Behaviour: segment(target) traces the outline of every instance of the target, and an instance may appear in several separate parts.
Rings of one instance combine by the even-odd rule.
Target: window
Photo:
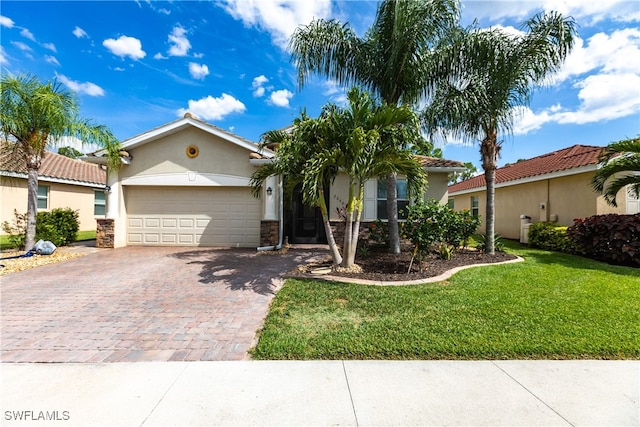
[[[104,216],[106,211],[105,194],[104,190],[94,190],[94,216]]]
[[[448,200],[447,204],[450,209],[453,210],[454,210],[455,203],[455,199],[453,197],[449,197]]]
[[[37,209],[46,209],[48,208],[48,204],[49,186],[42,185],[38,185],[37,198]]]
[[[477,196],[472,196],[471,199],[471,212],[474,217],[478,217],[479,215],[479,200]]]
[[[407,213],[405,208],[409,205],[409,201],[407,197],[407,183],[406,179],[397,179],[396,183],[397,193],[398,219],[407,219]],[[385,180],[378,180],[377,185],[377,219],[388,219],[386,201],[387,203],[387,184]]]

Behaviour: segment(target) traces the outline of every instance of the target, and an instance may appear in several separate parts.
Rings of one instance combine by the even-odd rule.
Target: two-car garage
[[[261,210],[260,201],[251,195],[248,187],[176,187],[154,186],[124,186],[124,193],[127,216],[127,245],[172,245],[195,246],[252,247],[259,246]]]

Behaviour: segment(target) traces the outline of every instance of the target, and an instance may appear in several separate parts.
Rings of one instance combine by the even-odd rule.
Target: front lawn
[[[634,359],[640,358],[640,269],[612,266],[576,256],[527,248],[508,242],[509,251],[526,258],[524,263],[476,268],[463,271],[442,283],[396,287],[381,287],[289,279],[274,300],[253,357],[259,359]]]

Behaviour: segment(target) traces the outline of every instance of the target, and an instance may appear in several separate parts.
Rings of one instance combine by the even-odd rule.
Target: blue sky
[[[171,121],[190,111],[202,119],[257,143],[263,132],[288,126],[303,108],[314,117],[327,101],[341,103],[344,99],[344,89],[323,78],[312,78],[303,89],[298,88],[295,69],[286,50],[288,37],[298,25],[306,24],[313,18],[335,18],[349,23],[361,36],[373,21],[377,4],[373,1],[309,1],[236,0],[196,1],[3,1],[0,6],[0,64],[3,73],[32,73],[44,80],[55,78],[78,95],[82,115],[108,127],[123,140]],[[522,111],[513,135],[505,135],[500,165],[531,157],[575,144],[601,145],[640,134],[640,1],[559,0],[531,1],[463,1],[462,22],[466,25],[477,19],[481,26],[501,26],[514,32],[524,20],[543,9],[552,9],[574,17],[578,24],[579,39],[564,68],[549,85],[536,91],[530,107]],[[470,146],[451,141],[444,146],[445,158],[472,162],[480,169],[478,145]]]

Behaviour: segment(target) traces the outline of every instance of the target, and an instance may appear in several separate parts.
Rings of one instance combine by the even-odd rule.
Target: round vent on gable
[[[199,152],[199,150],[197,146],[195,145],[189,145],[186,150],[186,153],[189,158],[194,158],[198,156]]]

